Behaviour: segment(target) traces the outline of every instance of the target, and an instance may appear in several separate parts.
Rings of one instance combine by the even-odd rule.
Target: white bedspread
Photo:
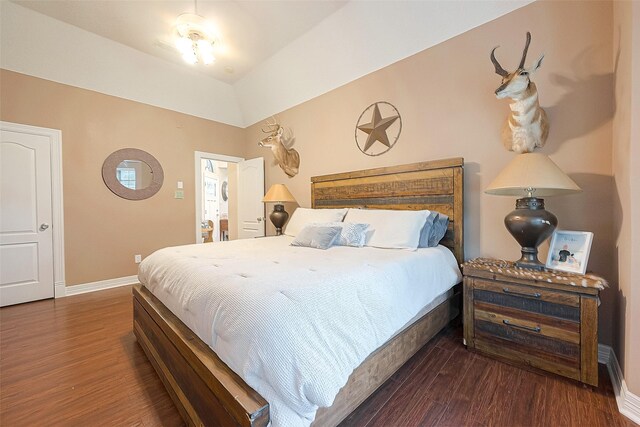
[[[222,360],[270,403],[272,426],[307,426],[312,422],[319,407],[330,406],[351,373],[367,356],[391,337],[432,300],[449,289],[462,279],[455,259],[448,249],[441,247],[412,251],[393,249],[335,247],[325,250],[288,246],[293,238],[281,236],[266,238],[164,248],[152,254],[139,265],[139,280],[179,318],[216,352]]]

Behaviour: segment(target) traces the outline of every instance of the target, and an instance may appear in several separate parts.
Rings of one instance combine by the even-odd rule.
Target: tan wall
[[[533,62],[543,51],[546,55],[541,69],[534,77],[551,123],[550,137],[542,152],[547,154],[583,188],[582,194],[547,199],[547,208],[558,216],[560,227],[572,230],[589,230],[595,233],[589,268],[612,280],[612,288],[603,293],[600,322],[601,342],[612,343],[616,277],[612,267],[614,242],[611,206],[616,200],[612,176],[611,141],[613,108],[612,39],[612,5],[608,2],[537,2],[277,115],[281,123],[293,129],[301,159],[300,174],[291,179],[269,161],[271,154],[255,145],[261,135],[260,122],[248,128],[247,157],[266,156],[267,187],[274,183],[285,183],[302,206],[310,206],[310,176],[456,156],[465,157],[465,245],[467,258],[485,256],[513,259],[519,256],[519,247],[503,226],[503,218],[514,206],[515,198],[485,195],[482,191],[514,155],[503,148],[500,141],[500,128],[508,113],[508,103],[492,95],[501,82],[489,59],[490,48],[500,44],[497,55],[505,68],[515,67],[520,58],[527,29],[534,35],[527,63]],[[397,146],[380,157],[369,157],[360,152],[354,143],[354,127],[361,112],[371,103],[384,100],[394,104],[402,116],[403,130]]]
[[[508,112],[507,102],[494,99],[493,92],[500,82],[488,59],[489,48],[499,44],[498,56],[506,69],[514,66],[519,58],[526,29],[534,33],[528,64],[544,51],[546,55],[542,68],[534,78],[551,122],[551,135],[544,150],[585,190],[579,195],[547,199],[547,207],[558,216],[561,228],[594,231],[595,237],[589,267],[611,280],[611,288],[603,293],[600,314],[601,342],[617,345],[616,335],[632,337],[624,324],[635,312],[626,296],[632,282],[625,278],[624,289],[618,289],[618,269],[628,278],[629,252],[616,256],[616,236],[619,250],[637,243],[623,237],[620,227],[627,227],[632,201],[622,200],[618,193],[633,194],[630,185],[640,171],[640,165],[629,165],[613,178],[612,154],[624,159],[625,144],[612,148],[612,117],[623,101],[613,102],[613,40],[618,30],[613,27],[613,5],[608,2],[538,2],[277,115],[282,123],[293,128],[302,161],[299,175],[291,179],[269,161],[271,154],[255,145],[260,136],[259,123],[245,130],[141,104],[6,71],[0,72],[0,119],[63,130],[66,267],[68,285],[135,274],[134,254],[146,255],[160,247],[193,242],[194,237],[193,150],[247,157],[266,156],[267,184],[286,183],[302,207],[310,205],[309,180],[313,175],[457,156],[465,156],[466,257],[487,256],[514,259],[519,248],[503,227],[502,218],[513,208],[514,198],[488,196],[481,192],[513,156],[499,142],[499,129]],[[110,152],[123,147],[137,147],[152,153],[164,167],[165,183],[159,194],[145,201],[129,202],[114,195],[103,185],[99,169]],[[367,157],[358,150],[353,139],[355,121],[366,106],[383,99],[397,106],[403,118],[403,133],[396,147],[380,157]],[[185,181],[185,199],[177,200],[172,197],[178,180]],[[230,165],[229,192],[235,187]],[[233,197],[230,193],[230,216],[234,215]],[[619,302],[621,318],[614,317]],[[236,227],[229,225],[232,239]],[[640,378],[631,380],[637,388]]]
[[[148,255],[156,249],[167,246],[193,243],[195,238],[194,154],[196,150],[236,156],[242,156],[244,130],[238,128],[123,99],[2,70],[0,74],[0,120],[62,130],[65,232],[66,284],[72,285],[137,274],[134,254]],[[165,180],[161,191],[151,198],[143,201],[131,201],[120,198],[109,191],[102,181],[101,172],[102,163],[111,152],[124,147],[133,147],[147,151],[158,159],[164,170]],[[173,199],[177,180],[184,181],[185,199]]]
[[[637,285],[640,271],[637,261],[640,254],[640,235],[637,224],[640,211],[640,150],[637,145],[640,129],[636,119],[640,113],[640,83],[632,77],[637,76],[640,62],[640,6],[631,2],[614,2],[614,43],[613,56],[616,67],[615,92],[616,108],[613,131],[613,161],[616,192],[619,196],[619,203],[614,205],[614,219],[616,226],[616,251],[619,286],[617,297],[619,342],[615,349],[628,386],[632,393],[640,394],[640,316],[640,290]]]

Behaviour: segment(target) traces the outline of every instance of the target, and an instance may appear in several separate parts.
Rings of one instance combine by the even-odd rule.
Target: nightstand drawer
[[[517,297],[549,302],[574,307],[579,307],[580,300],[579,296],[573,293],[568,293],[559,291],[555,291],[506,282],[494,281],[488,281],[480,279],[475,279],[474,286],[476,290],[484,290]]]
[[[579,299],[577,306],[567,305],[557,302],[551,301],[559,301],[554,294],[548,295],[543,299],[541,290],[533,289],[535,290],[526,289],[526,291],[532,293],[532,297],[526,297],[522,295],[514,293],[523,291],[522,286],[515,288],[511,284],[501,283],[492,284],[476,280],[473,292],[473,298],[475,302],[485,303],[517,310],[575,322],[579,322],[580,318],[580,314]],[[495,285],[492,290],[486,290],[487,285]],[[476,285],[480,282],[480,286]]]
[[[479,351],[493,356],[497,358],[507,360],[515,363],[540,369],[554,373],[577,380],[581,379],[580,359],[576,360],[569,360],[544,352],[538,352],[530,347],[516,344],[493,337],[488,338],[478,337],[475,340],[475,348]]]
[[[580,354],[579,344],[571,343],[543,336],[537,333],[519,329],[509,325],[492,323],[481,320],[475,320],[475,335],[476,339],[485,339],[496,338],[502,341],[507,346],[513,345],[516,348],[520,348],[528,354],[533,354],[548,355],[550,359],[555,359],[560,358],[570,363],[579,364]]]
[[[476,300],[473,311],[474,332],[476,348],[493,353],[507,359],[517,362],[523,362],[531,366],[544,369],[574,378],[579,378],[581,357],[580,346],[580,328],[578,322],[556,318],[533,312],[482,302]],[[555,304],[542,301],[536,303],[543,304]]]
[[[578,322],[544,316],[539,314],[497,305],[477,301],[474,307],[474,318],[476,322],[480,321],[490,323],[508,328],[532,333],[538,335],[575,344],[580,344],[580,328]]]

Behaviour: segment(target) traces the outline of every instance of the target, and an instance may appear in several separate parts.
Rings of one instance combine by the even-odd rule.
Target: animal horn
[[[494,65],[496,74],[506,77],[509,73],[504,69],[501,66],[497,60],[495,56],[495,50],[500,46],[496,46],[491,52],[490,56],[491,60]]]
[[[266,122],[269,127],[275,127],[279,126],[278,123],[277,118],[276,120],[275,116],[271,116],[271,118]]]
[[[524,67],[527,54],[531,39],[531,35],[530,32],[527,32],[526,35],[527,38],[521,61],[518,68],[523,69]]]
[[[271,133],[277,130],[280,126],[277,122],[273,116],[271,117],[275,120],[274,121],[273,123],[269,123],[269,121],[266,122],[267,127],[266,131],[265,128],[261,128],[262,132],[265,133]]]

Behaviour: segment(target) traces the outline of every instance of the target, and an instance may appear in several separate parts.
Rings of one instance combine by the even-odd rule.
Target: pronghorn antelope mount
[[[274,157],[280,167],[290,178],[298,174],[300,161],[299,153],[294,148],[288,148],[285,144],[285,139],[288,139],[290,143],[292,138],[283,138],[284,128],[274,119],[273,123],[266,122],[268,128],[262,128],[263,132],[269,135],[258,142],[258,146],[271,148]]]
[[[546,113],[539,105],[537,89],[535,83],[530,80],[530,76],[541,66],[544,55],[539,58],[531,68],[525,69],[525,62],[532,35],[527,31],[525,46],[520,63],[517,69],[511,73],[502,68],[495,56],[496,46],[491,52],[490,58],[495,68],[495,72],[502,77],[502,84],[496,89],[495,94],[498,99],[511,98],[510,108],[511,112],[502,130],[502,138],[505,148],[516,153],[529,153],[534,151],[536,147],[544,147],[549,131],[549,126]]]

